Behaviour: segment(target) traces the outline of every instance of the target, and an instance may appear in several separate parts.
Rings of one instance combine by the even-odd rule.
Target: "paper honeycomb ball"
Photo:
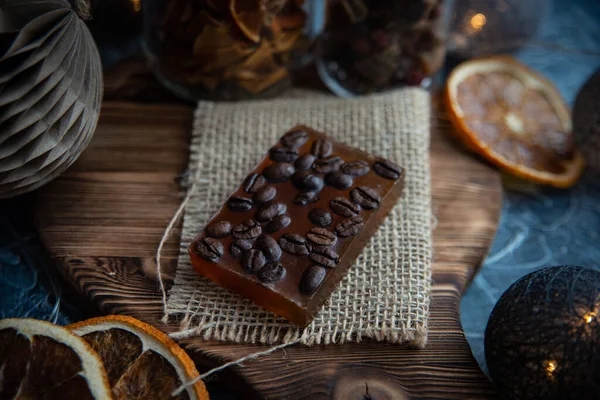
[[[12,197],[38,188],[56,177],[75,161],[88,144],[95,130],[100,110],[103,84],[101,62],[97,48],[90,32],[84,23],[66,0],[2,0],[0,10],[0,198]]]
[[[542,269],[527,275],[515,282],[501,297],[493,309],[485,333],[485,353],[490,375],[502,399],[586,400],[591,399],[600,399],[600,272],[576,266],[562,266]]]

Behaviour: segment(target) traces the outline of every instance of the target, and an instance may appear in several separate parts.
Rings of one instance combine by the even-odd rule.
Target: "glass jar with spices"
[[[446,52],[446,40],[450,6],[448,0],[330,0],[329,5],[327,26],[319,44],[317,67],[321,78],[332,91],[341,96],[347,97],[381,91],[400,86],[428,86],[431,82],[430,78],[443,66]]]
[[[236,100],[274,96],[290,85],[289,69],[306,61],[309,56],[312,40],[307,24],[307,14],[304,0],[145,0],[144,5],[144,49],[153,69],[160,81],[180,96],[192,100],[202,99],[219,100]]]

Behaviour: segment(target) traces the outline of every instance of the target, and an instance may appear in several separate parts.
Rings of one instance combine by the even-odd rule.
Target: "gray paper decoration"
[[[55,178],[74,162],[88,144],[95,130],[100,110],[103,84],[100,57],[91,33],[66,0],[0,0],[0,198],[12,197],[35,189]]]

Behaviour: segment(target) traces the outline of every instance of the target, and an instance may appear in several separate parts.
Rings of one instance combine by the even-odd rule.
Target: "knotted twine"
[[[179,262],[173,287],[168,297],[161,282],[165,319],[180,323],[180,330],[171,335],[177,339],[194,336],[240,343],[262,343],[279,345],[266,351],[249,356],[242,361],[297,343],[308,345],[341,343],[369,338],[396,343],[408,342],[417,347],[425,346],[429,301],[431,254],[431,215],[428,147],[429,143],[430,111],[429,93],[419,89],[404,89],[384,94],[345,100],[317,93],[293,90],[283,99],[237,103],[200,102],[196,111],[188,172],[188,192],[167,230],[157,252],[157,260],[160,267],[160,251],[177,219],[184,213]],[[304,330],[198,275],[192,268],[187,251],[190,242],[250,170],[285,131],[298,124],[303,124],[324,132],[338,140],[394,161],[406,168],[406,180],[402,198],[367,245],[359,258],[311,324]],[[241,362],[237,360],[216,370]]]

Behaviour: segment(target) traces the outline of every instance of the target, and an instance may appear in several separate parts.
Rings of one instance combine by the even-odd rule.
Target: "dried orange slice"
[[[47,322],[29,319],[0,319],[0,399],[54,399],[77,400],[97,399],[101,400],[110,399],[110,390],[106,372],[99,357],[86,342],[66,329]]]
[[[260,31],[263,24],[265,13],[265,7],[261,0],[230,0],[230,9],[231,15],[235,23],[245,36],[254,43],[260,43]]]
[[[74,333],[82,337],[98,354],[104,365],[108,375],[108,380],[114,399],[156,399],[203,400],[209,398],[204,385],[200,380],[173,398],[170,394],[184,383],[189,382],[199,375],[193,362],[185,352],[168,336],[151,326],[133,318],[124,316],[107,316],[90,319],[67,327]]]
[[[449,116],[453,123],[458,137],[470,148],[497,166],[519,177],[538,183],[563,188],[573,185],[582,173],[585,162],[572,141],[570,112],[558,92],[550,82],[514,59],[506,56],[495,56],[482,59],[475,59],[462,63],[452,71],[447,81],[445,95]]]

